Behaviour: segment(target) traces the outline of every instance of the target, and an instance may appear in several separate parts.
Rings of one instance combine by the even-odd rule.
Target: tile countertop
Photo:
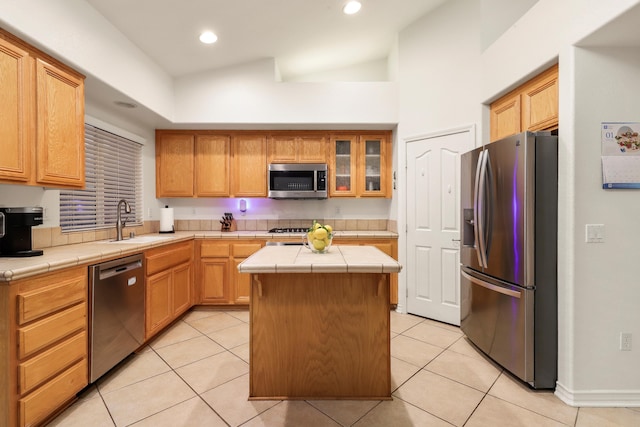
[[[341,245],[330,247],[327,253],[320,254],[312,252],[304,246],[265,246],[238,265],[238,270],[242,273],[397,273],[402,269],[402,265],[392,258],[373,246],[355,246]]]
[[[301,233],[269,233],[265,231],[247,231],[231,232],[209,231],[179,231],[172,234],[147,234],[137,236],[133,239],[120,242],[105,240],[45,248],[42,256],[22,258],[0,257],[0,285],[5,284],[11,281],[66,268],[84,264],[93,264],[143,251],[154,247],[195,238],[202,239],[253,239],[276,240],[300,238]],[[355,238],[398,238],[398,233],[386,231],[339,231],[334,233],[334,237]]]

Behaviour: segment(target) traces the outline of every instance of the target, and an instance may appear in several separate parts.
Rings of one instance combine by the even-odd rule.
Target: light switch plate
[[[585,229],[585,239],[586,243],[603,243],[605,239],[605,233],[604,224],[586,224]]]

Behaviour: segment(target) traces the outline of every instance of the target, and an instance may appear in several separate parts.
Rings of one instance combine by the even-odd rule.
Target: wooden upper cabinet
[[[274,134],[269,137],[268,144],[268,163],[327,163],[327,157],[326,152],[327,148],[327,137],[323,134],[307,134],[303,135],[281,134]]]
[[[558,65],[555,65],[540,74],[491,104],[490,109],[490,140],[494,141],[524,131],[552,130],[558,128]]]
[[[267,165],[266,160],[267,138],[266,134],[222,133],[218,134],[210,131],[182,131],[156,130],[156,197],[266,197],[267,193],[266,173]]]
[[[385,133],[377,134],[341,134],[332,135],[330,141],[330,162],[329,166],[330,174],[329,193],[331,197],[391,197],[391,167],[390,133]]]
[[[390,188],[391,164],[390,146],[389,141],[386,135],[374,134],[376,135],[362,135],[359,137],[358,176],[358,191],[361,197],[390,197],[391,193]]]
[[[197,135],[195,139],[195,196],[200,197],[225,197],[230,195],[230,137],[226,135]]]
[[[490,124],[491,141],[495,141],[507,136],[516,134],[520,132],[522,128],[521,123],[521,108],[520,101],[521,97],[519,93],[500,100],[491,105]]]
[[[271,136],[268,141],[268,163],[293,163],[297,161],[296,142],[296,136]]]
[[[29,80],[32,60],[28,52],[0,38],[0,93],[2,93],[2,102],[0,102],[0,116],[3,122],[0,126],[0,141],[2,141],[2,156],[0,156],[0,179],[21,182],[27,182],[29,178],[30,144],[29,146],[30,99]]]
[[[356,185],[357,169],[358,135],[332,135],[330,141],[330,161],[329,170],[330,174],[329,185],[329,195],[332,197],[355,197],[357,194]]]
[[[522,94],[522,124],[523,130],[529,130],[533,131],[558,128],[558,66],[556,65],[533,79],[526,85]]]
[[[0,91],[2,95],[0,106],[0,139],[2,143],[2,155],[0,159],[0,181],[61,188],[83,188],[85,183],[84,120],[84,76],[10,34],[0,29]]]
[[[327,163],[329,172],[329,197],[391,197],[391,131],[372,132],[346,131],[337,133],[314,131],[245,131],[239,130],[220,132],[209,130],[156,130],[156,197],[267,197],[267,172],[269,163]]]
[[[194,135],[190,134],[169,134],[156,132],[156,197],[192,197],[194,193]]]
[[[36,63],[37,93],[37,137],[36,144],[37,174],[37,183],[42,184],[65,187],[84,187],[85,177],[84,113],[84,80],[37,58]]]
[[[250,135],[239,134],[232,137],[232,188],[231,195],[234,197],[267,197],[267,160],[266,156],[267,142],[267,136],[262,134]]]

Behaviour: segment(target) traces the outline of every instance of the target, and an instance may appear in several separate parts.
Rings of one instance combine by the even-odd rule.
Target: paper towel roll
[[[174,213],[173,208],[164,207],[160,209],[160,233],[174,233]]]

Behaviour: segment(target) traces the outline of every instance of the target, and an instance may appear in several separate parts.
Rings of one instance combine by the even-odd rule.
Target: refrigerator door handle
[[[462,270],[461,271],[461,275],[468,280],[473,283],[488,289],[508,296],[517,298],[521,298],[521,292],[516,291],[491,284],[483,281],[470,275]]]
[[[483,181],[485,185],[485,192],[483,196],[483,204],[485,208],[482,215],[483,219],[484,239],[483,237],[485,268],[488,267],[488,259],[492,242],[493,226],[493,199],[493,172],[490,157],[490,153],[488,150],[485,156],[485,178]]]
[[[473,203],[473,211],[474,247],[475,247],[479,265],[484,267],[483,261],[481,253],[480,242],[480,236],[479,227],[480,229],[479,194],[480,181],[482,166],[482,162],[484,157],[485,151],[480,151],[480,152],[476,167],[475,182],[474,188]]]
[[[486,204],[487,200],[486,196],[487,186],[487,165],[489,158],[489,151],[483,150],[484,155],[483,155],[479,162],[481,164],[480,171],[479,183],[477,187],[478,191],[477,198],[477,205],[473,207],[477,208],[477,223],[479,250],[479,260],[482,267],[487,268],[488,266],[487,262],[486,221],[485,215],[487,207]]]

